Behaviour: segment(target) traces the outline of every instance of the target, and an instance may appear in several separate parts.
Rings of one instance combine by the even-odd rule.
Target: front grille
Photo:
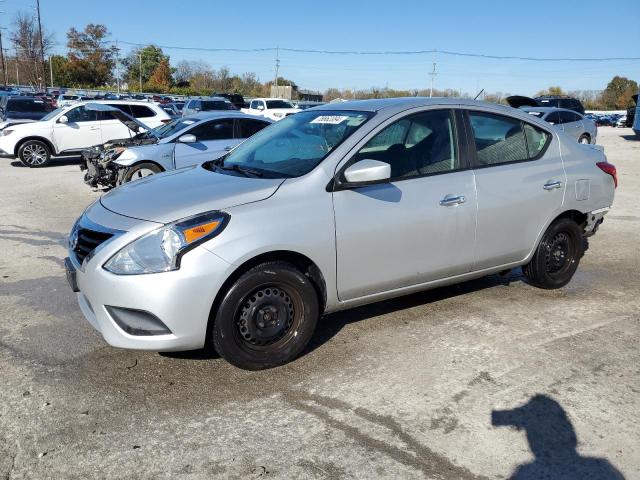
[[[113,234],[81,228],[78,231],[78,239],[76,245],[73,250],[80,265],[90,253],[101,244],[113,236]]]

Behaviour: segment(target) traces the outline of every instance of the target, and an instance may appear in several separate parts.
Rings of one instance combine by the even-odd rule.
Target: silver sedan
[[[585,251],[585,238],[594,234],[612,204],[617,181],[615,168],[597,147],[579,144],[533,115],[508,107],[459,99],[396,98],[331,104],[303,111],[265,128],[223,157],[204,164],[163,173],[118,187],[87,208],[70,233],[67,276],[86,318],[113,346],[160,351],[195,349],[211,342],[222,357],[240,368],[261,369],[289,362],[304,350],[322,314],[521,267],[528,282],[543,289],[561,288],[571,280]]]
[[[587,144],[595,144],[597,135],[597,127],[594,121],[574,111],[560,108],[544,107],[523,107],[522,110],[543,120],[553,125],[555,129],[564,133],[580,143]]]

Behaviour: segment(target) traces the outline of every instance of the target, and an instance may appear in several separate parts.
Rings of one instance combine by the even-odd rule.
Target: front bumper
[[[208,321],[214,298],[224,281],[233,270],[233,266],[202,247],[197,247],[183,256],[180,270],[155,274],[135,275],[115,275],[102,268],[103,264],[123,246],[138,237],[138,233],[126,232],[107,241],[96,249],[96,253],[80,265],[73,251],[69,251],[69,270],[75,270],[71,277],[75,279],[79,306],[89,323],[102,334],[106,342],[113,346],[124,348],[158,351],[176,351],[202,348],[205,344]],[[113,315],[112,307],[145,312],[160,320],[170,333],[162,334],[131,334],[119,325]],[[111,213],[116,218],[121,216]]]

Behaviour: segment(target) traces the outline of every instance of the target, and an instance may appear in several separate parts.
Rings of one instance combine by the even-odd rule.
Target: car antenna
[[[474,100],[477,100],[479,96],[483,93],[485,89],[483,87],[483,90],[482,88],[474,98]]]

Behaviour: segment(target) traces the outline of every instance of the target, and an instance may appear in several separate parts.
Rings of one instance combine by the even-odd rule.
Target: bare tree
[[[53,35],[44,32],[41,40],[37,20],[35,16],[20,12],[17,15],[13,23],[13,28],[10,34],[10,38],[16,51],[20,78],[22,81],[32,85],[42,87],[46,85],[46,71],[43,71],[42,65],[40,61],[42,52],[47,56],[53,45]]]

